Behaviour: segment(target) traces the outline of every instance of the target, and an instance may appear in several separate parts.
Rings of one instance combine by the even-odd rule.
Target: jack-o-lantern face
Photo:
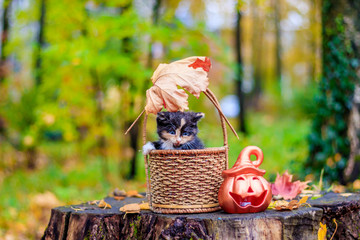
[[[232,169],[223,171],[223,175],[224,181],[220,188],[218,197],[220,206],[228,213],[244,213],[264,211],[270,203],[272,197],[270,184],[262,177],[265,173],[265,171],[257,168],[262,163],[263,155],[260,148],[253,146],[249,146],[242,151]],[[258,161],[250,162],[250,155],[255,155]]]

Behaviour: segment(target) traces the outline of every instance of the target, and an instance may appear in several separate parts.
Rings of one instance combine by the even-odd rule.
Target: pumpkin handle
[[[257,168],[262,164],[263,160],[263,153],[261,149],[259,147],[255,146],[246,146],[241,152],[234,166],[247,165],[251,164],[255,167]],[[251,155],[255,155],[256,156],[256,160],[255,161],[251,161],[250,157]]]

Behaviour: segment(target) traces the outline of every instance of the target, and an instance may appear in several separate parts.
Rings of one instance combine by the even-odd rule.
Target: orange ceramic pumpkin
[[[222,176],[224,180],[219,190],[218,198],[219,203],[223,210],[229,213],[243,213],[258,212],[266,210],[270,203],[272,198],[271,188],[270,185],[263,177],[266,171],[258,168],[261,164],[263,160],[263,154],[260,148],[253,146],[248,146],[242,150],[236,162],[232,168],[222,172]],[[255,155],[257,159],[254,161],[249,160],[251,155]]]

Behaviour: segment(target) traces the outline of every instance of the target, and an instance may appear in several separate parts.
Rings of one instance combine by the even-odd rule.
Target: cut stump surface
[[[335,219],[338,226],[334,239],[359,239],[360,233],[360,194],[342,195],[333,193],[329,193],[319,199],[307,201],[313,207],[304,207],[291,211],[283,211],[267,210],[263,212],[251,214],[228,214],[222,211],[212,213],[171,215],[165,214],[157,214],[147,210],[143,210],[138,214],[126,214],[119,211],[120,207],[130,203],[139,203],[146,198],[127,198],[122,201],[117,201],[111,197],[105,198],[105,201],[112,205],[112,209],[103,209],[93,205],[85,204],[60,207],[52,209],[50,221],[42,239],[173,239],[302,239],[317,239],[320,220],[327,225],[327,235],[329,239],[335,230],[336,226],[333,219]]]

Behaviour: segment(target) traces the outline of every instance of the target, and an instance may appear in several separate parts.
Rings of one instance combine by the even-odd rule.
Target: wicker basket
[[[216,211],[220,209],[218,202],[218,191],[223,180],[221,175],[223,170],[228,169],[228,148],[226,127],[224,118],[219,111],[223,131],[224,143],[224,147],[188,150],[152,150],[149,155],[145,156],[145,166],[147,182],[147,195],[151,210],[158,213],[173,213],[177,214],[182,213],[199,213]],[[146,129],[147,115],[145,115],[143,133],[144,145],[146,142]],[[212,94],[211,99],[216,103],[215,107],[220,111],[220,106],[215,96]]]

